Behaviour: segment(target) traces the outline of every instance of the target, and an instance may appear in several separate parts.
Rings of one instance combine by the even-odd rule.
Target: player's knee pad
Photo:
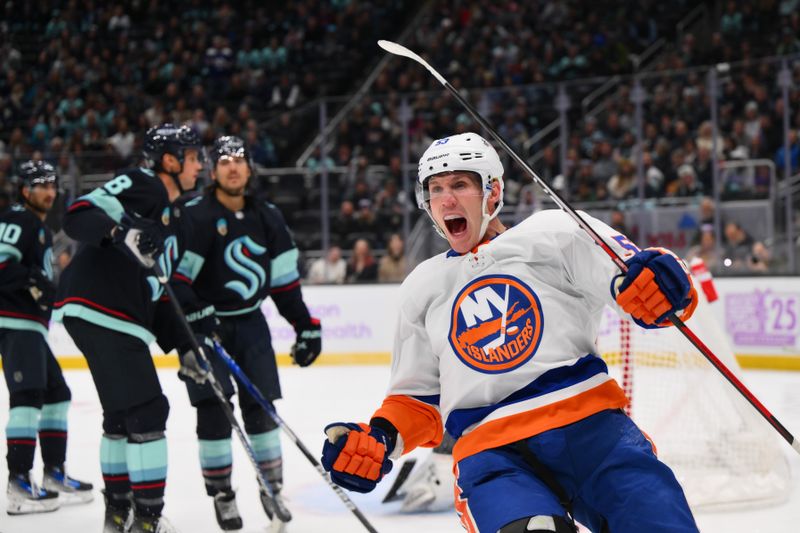
[[[52,389],[46,390],[44,393],[44,403],[56,403],[65,402],[71,401],[71,392],[67,384],[63,382],[56,387]]]
[[[265,410],[258,404],[254,404],[246,406],[242,410],[242,415],[244,422],[245,429],[248,434],[255,434],[264,433],[276,429],[277,425],[273,418],[267,414]]]
[[[208,440],[217,440],[227,438],[231,436],[231,425],[227,418],[220,402],[216,399],[209,399],[201,402],[196,406],[197,412],[197,435],[199,439]]]
[[[579,533],[574,523],[567,518],[562,516],[539,515],[520,519],[503,526],[498,533]]]
[[[135,434],[144,435],[156,432],[164,432],[166,428],[166,422],[169,412],[169,404],[167,399],[163,394],[151,400],[129,409],[125,417],[127,433],[131,436]]]
[[[11,392],[9,396],[9,408],[22,407],[32,407],[38,409],[42,408],[44,401],[44,395],[42,389],[30,389],[22,391]]]

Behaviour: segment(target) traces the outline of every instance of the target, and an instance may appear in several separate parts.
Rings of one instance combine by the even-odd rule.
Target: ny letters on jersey
[[[449,331],[449,342],[455,353],[464,364],[477,371],[491,374],[508,372],[527,362],[535,353],[540,343],[543,329],[543,315],[539,299],[529,286],[516,277],[504,275],[486,275],[471,281],[457,294],[453,306]]]

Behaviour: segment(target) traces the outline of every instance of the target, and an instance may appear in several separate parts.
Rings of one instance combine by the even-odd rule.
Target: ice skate
[[[18,474],[10,477],[7,490],[7,513],[10,515],[19,515],[36,513],[51,512],[57,510],[60,506],[60,502],[59,493],[38,487],[31,479],[30,473]]]
[[[178,531],[164,516],[148,516],[134,515],[133,523],[127,533],[178,533]]]
[[[61,505],[70,505],[88,503],[93,501],[94,497],[92,491],[94,485],[74,479],[68,476],[63,468],[53,467],[46,467],[44,471],[43,480],[43,488],[49,491],[53,491],[59,493]]]
[[[286,503],[281,495],[281,483],[272,483],[271,485],[273,497],[269,497],[262,489],[261,494],[261,504],[264,508],[264,511],[273,523],[279,520],[282,522],[289,522],[292,518],[292,513],[286,505]],[[275,510],[277,507],[277,518]]]
[[[132,505],[110,505],[108,497],[104,492],[104,497],[106,504],[103,533],[128,533],[133,521],[133,509]]]
[[[237,505],[235,492],[229,489],[217,493],[214,497],[214,507],[217,521],[221,529],[226,531],[242,529],[243,523]]]

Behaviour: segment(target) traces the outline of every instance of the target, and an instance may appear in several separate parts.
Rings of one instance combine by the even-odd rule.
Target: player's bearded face
[[[230,156],[223,156],[218,161],[216,165],[215,179],[218,187],[227,194],[233,196],[239,196],[243,195],[250,176],[250,170],[246,160],[242,157]]]
[[[27,189],[26,201],[31,208],[40,213],[47,213],[52,207],[57,193],[57,189],[54,183],[36,185]]]
[[[482,210],[483,194],[477,177],[473,173],[457,171],[452,173],[438,175],[430,178],[427,185],[431,212],[438,226],[442,229],[452,249],[459,253],[465,253],[477,245],[483,236],[479,234],[482,220]]]
[[[186,191],[194,189],[199,173],[202,169],[202,163],[200,159],[200,155],[197,150],[189,149],[185,151],[182,170],[178,178],[184,191]]]

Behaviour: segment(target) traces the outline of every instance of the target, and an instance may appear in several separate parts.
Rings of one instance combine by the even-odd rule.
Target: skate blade
[[[43,503],[41,502],[30,502],[32,503],[25,502],[17,504],[13,504],[9,503],[7,510],[7,514],[13,516],[33,514],[54,512],[60,508],[60,501],[57,499],[53,499],[52,502]]]
[[[89,503],[94,500],[94,496],[91,490],[87,491],[59,492],[59,499],[62,506],[66,506],[79,505]]]
[[[287,530],[287,523],[280,520],[276,518],[274,518],[267,529],[267,533],[285,533]]]

